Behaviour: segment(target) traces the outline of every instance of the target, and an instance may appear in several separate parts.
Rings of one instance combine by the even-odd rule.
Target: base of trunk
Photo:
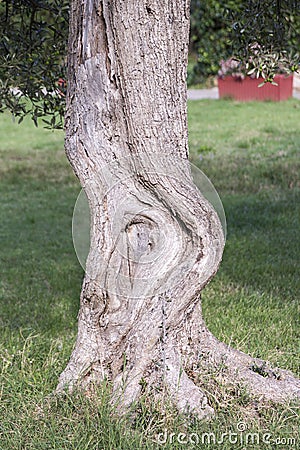
[[[114,378],[109,380],[112,384],[112,402],[117,408],[120,414],[126,412],[139,398],[143,394],[147,394],[156,402],[162,404],[172,403],[177,409],[181,413],[201,419],[211,418],[214,414],[213,408],[209,405],[205,390],[201,389],[202,378],[210,376],[225,386],[244,388],[254,401],[282,403],[291,400],[300,400],[300,380],[294,377],[292,373],[288,371],[272,367],[266,362],[231,348],[218,340],[208,331],[206,327],[202,325],[200,334],[201,338],[197,359],[191,360],[186,358],[186,352],[180,353],[177,345],[176,349],[167,342],[164,348],[164,359],[150,360],[144,357],[133,366],[125,361],[119,372]],[[94,361],[87,372],[81,365],[69,365],[61,376],[57,391],[70,390],[79,388],[89,392],[97,384],[103,382],[104,370]]]

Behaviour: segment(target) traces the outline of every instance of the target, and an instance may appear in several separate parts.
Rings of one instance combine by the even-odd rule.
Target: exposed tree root
[[[215,413],[201,387],[201,377],[208,373],[213,377],[217,374],[218,379],[223,385],[238,386],[243,385],[253,399],[262,401],[283,402],[291,400],[300,400],[300,380],[294,377],[291,372],[276,368],[272,368],[270,364],[234,349],[221,342],[212,335],[203,322],[200,301],[195,301],[185,310],[174,309],[172,303],[164,304],[164,315],[161,315],[161,298],[157,297],[151,301],[154,311],[151,322],[147,321],[149,310],[146,303],[135,320],[126,326],[116,339],[115,325],[108,327],[101,335],[95,317],[84,313],[84,307],[81,311],[80,330],[75,348],[68,366],[62,374],[57,390],[71,390],[78,387],[85,389],[106,379],[113,384],[112,401],[120,412],[126,412],[130,406],[138,400],[142,391],[148,392],[161,403],[171,401],[180,413],[195,415],[200,419],[209,418]],[[149,323],[146,329],[143,323]]]
[[[112,380],[113,386],[112,402],[116,405],[120,413],[126,412],[131,405],[138,400],[141,392],[145,390],[162,403],[171,401],[180,413],[191,415],[201,419],[211,418],[214,414],[214,410],[208,403],[205,393],[193,380],[197,378],[201,382],[201,373],[217,374],[219,380],[225,385],[245,386],[250,396],[255,400],[276,402],[280,403],[291,400],[300,400],[300,380],[294,377],[292,373],[288,371],[271,367],[267,362],[250,356],[240,351],[236,350],[217,340],[202,324],[200,345],[197,360],[190,360],[188,365],[184,368],[184,357],[178,350],[168,344],[165,348],[165,365],[157,358],[157,344],[148,355],[136,361],[136,365],[131,365],[130,360],[122,369]],[[86,362],[81,362],[81,368],[69,365],[68,370],[64,372],[57,390],[72,389],[76,387],[87,389],[92,385],[103,381],[103,367],[97,362],[90,364],[88,369],[83,367]]]
[[[290,371],[272,367],[269,362],[254,358],[242,352],[232,348],[219,341],[206,329],[202,334],[201,357],[201,365],[207,369],[215,370],[222,367],[220,374],[225,383],[237,384],[242,383],[247,389],[250,395],[260,399],[269,400],[277,403],[281,403],[290,400],[300,400],[300,380],[293,375]]]

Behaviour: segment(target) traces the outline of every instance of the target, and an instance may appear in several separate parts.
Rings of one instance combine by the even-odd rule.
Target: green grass
[[[243,387],[223,387],[215,374],[203,374],[201,383],[216,411],[216,418],[210,422],[187,422],[168,406],[165,415],[147,399],[142,399],[135,417],[118,419],[108,403],[109,386],[99,388],[96,401],[79,394],[55,398],[52,393],[71,352],[76,335],[76,319],[83,273],[72,246],[71,229],[72,212],[80,187],[63,153],[63,133],[34,128],[29,120],[19,125],[13,123],[7,114],[0,117],[0,257],[1,270],[0,291],[0,450],[77,449],[108,449],[205,448],[240,449],[248,447],[245,443],[246,434],[239,435],[237,428],[239,422],[247,423],[248,432],[259,433],[260,443],[248,446],[257,449],[299,447],[299,411],[296,406],[287,404],[282,406],[253,404]],[[217,275],[202,294],[204,315],[211,330],[221,339],[243,350],[300,374],[299,353],[299,239],[299,193],[300,103],[296,100],[280,103],[241,103],[203,100],[189,103],[190,154],[192,162],[200,167],[213,182],[222,199],[227,217],[228,235],[222,265]],[[234,445],[234,435],[225,437],[223,443],[201,444],[207,433],[213,433],[218,441],[225,432],[238,433],[239,441]],[[271,439],[297,439],[295,445],[290,441],[279,445],[263,443],[266,433],[271,434]],[[159,446],[154,437],[167,429],[167,444]]]

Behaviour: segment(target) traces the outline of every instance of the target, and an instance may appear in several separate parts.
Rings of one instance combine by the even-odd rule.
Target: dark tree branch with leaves
[[[272,82],[276,72],[289,74],[298,70],[300,59],[299,55],[300,43],[300,5],[299,1],[291,0],[268,0],[260,1],[246,0],[239,13],[231,15],[233,23],[231,37],[233,52],[241,62],[241,64],[245,64],[250,74],[254,73],[264,78],[266,82]]]
[[[64,0],[17,0],[13,1],[7,0],[0,3],[0,24],[1,30],[0,53],[0,110],[8,109],[21,121],[25,115],[30,114],[36,126],[39,118],[43,118],[46,127],[56,128],[61,127],[65,109],[66,47],[68,32],[68,16],[69,2]]]
[[[191,83],[197,78],[201,81],[208,76],[217,74],[220,60],[225,60],[232,57],[240,61],[242,68],[254,72],[259,76],[263,76],[267,82],[272,82],[276,72],[291,73],[299,69],[300,27],[300,2],[292,0],[269,0],[259,1],[245,0],[220,2],[216,0],[209,0],[205,2],[198,0],[191,0],[191,42],[193,50],[198,53],[198,61],[190,78]]]

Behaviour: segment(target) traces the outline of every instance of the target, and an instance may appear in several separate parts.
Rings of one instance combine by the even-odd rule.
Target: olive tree
[[[58,391],[81,386],[87,389],[107,378],[112,384],[112,399],[123,409],[139,398],[142,389],[150,392],[157,398],[170,398],[181,412],[192,412],[199,417],[210,416],[213,412],[202,389],[194,383],[195,374],[207,368],[221,367],[227,382],[244,383],[254,395],[277,401],[300,396],[300,383],[290,372],[272,369],[264,362],[229,347],[215,338],[205,326],[201,310],[201,291],[215,274],[221,261],[224,244],[223,230],[215,210],[194,185],[188,161],[187,104],[186,76],[189,36],[189,0],[150,1],[106,0],[72,0],[70,12],[66,112],[65,117],[66,153],[72,167],[87,195],[91,216],[91,242],[80,299],[77,339],[69,362],[60,377]]]

